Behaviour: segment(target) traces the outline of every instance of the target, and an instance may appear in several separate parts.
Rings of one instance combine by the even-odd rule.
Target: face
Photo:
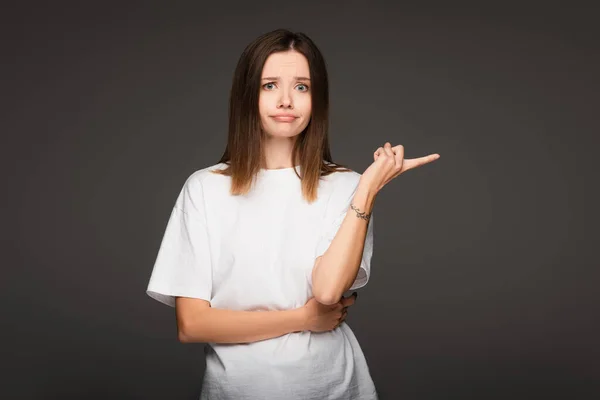
[[[292,51],[273,53],[267,59],[263,67],[260,93],[259,98],[259,112],[263,129],[269,137],[293,137],[302,132],[309,123],[311,114],[311,102],[309,65],[307,60],[300,52]]]

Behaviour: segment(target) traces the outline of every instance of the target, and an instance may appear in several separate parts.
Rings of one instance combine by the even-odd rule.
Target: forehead
[[[288,51],[284,52],[279,52],[269,55],[263,67],[262,76],[269,76],[292,75],[309,77],[309,66],[308,61],[304,55],[296,51]]]

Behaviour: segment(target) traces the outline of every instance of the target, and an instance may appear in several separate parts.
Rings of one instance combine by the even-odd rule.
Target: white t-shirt
[[[174,308],[176,296],[198,298],[210,301],[212,307],[235,310],[286,310],[301,307],[312,297],[312,269],[315,259],[326,251],[340,226],[349,207],[361,175],[355,172],[337,172],[321,178],[318,189],[318,199],[309,205],[301,194],[301,183],[293,168],[262,170],[257,177],[256,186],[245,196],[233,196],[229,194],[231,177],[210,173],[212,169],[227,167],[224,162],[193,172],[183,185],[170,216],[147,289],[148,296]],[[272,400],[346,399],[366,400],[378,398],[362,349],[348,324],[344,322],[332,331],[318,333],[307,331],[291,333],[275,338],[250,343],[232,344],[209,343],[205,348],[206,364],[201,399],[218,400]],[[359,273],[350,290],[362,287],[368,282],[373,248],[373,216],[369,222]]]

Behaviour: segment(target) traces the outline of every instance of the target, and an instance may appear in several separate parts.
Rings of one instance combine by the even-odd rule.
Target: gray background
[[[5,186],[2,283],[4,344],[2,397],[49,399],[192,399],[198,397],[204,367],[203,346],[177,343],[174,310],[146,297],[145,290],[170,211],[183,182],[193,171],[216,163],[226,143],[228,94],[235,65],[244,47],[259,34],[280,27],[305,32],[318,44],[328,62],[331,94],[331,138],[333,158],[362,173],[372,161],[372,152],[386,141],[404,145],[407,159],[438,152],[440,160],[400,176],[380,192],[375,207],[375,244],[371,281],[361,292],[347,320],[360,341],[382,399],[464,399],[597,398],[600,379],[598,265],[598,178],[597,174],[599,59],[597,10],[569,4],[426,5],[361,2],[268,2],[211,4],[133,1],[116,3],[59,2],[5,6],[3,11],[2,142]]]

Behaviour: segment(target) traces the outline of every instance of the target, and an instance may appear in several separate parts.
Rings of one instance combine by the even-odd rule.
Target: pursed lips
[[[290,122],[294,121],[297,117],[293,115],[287,114],[284,114],[280,115],[276,115],[272,116],[273,119],[280,122]]]

